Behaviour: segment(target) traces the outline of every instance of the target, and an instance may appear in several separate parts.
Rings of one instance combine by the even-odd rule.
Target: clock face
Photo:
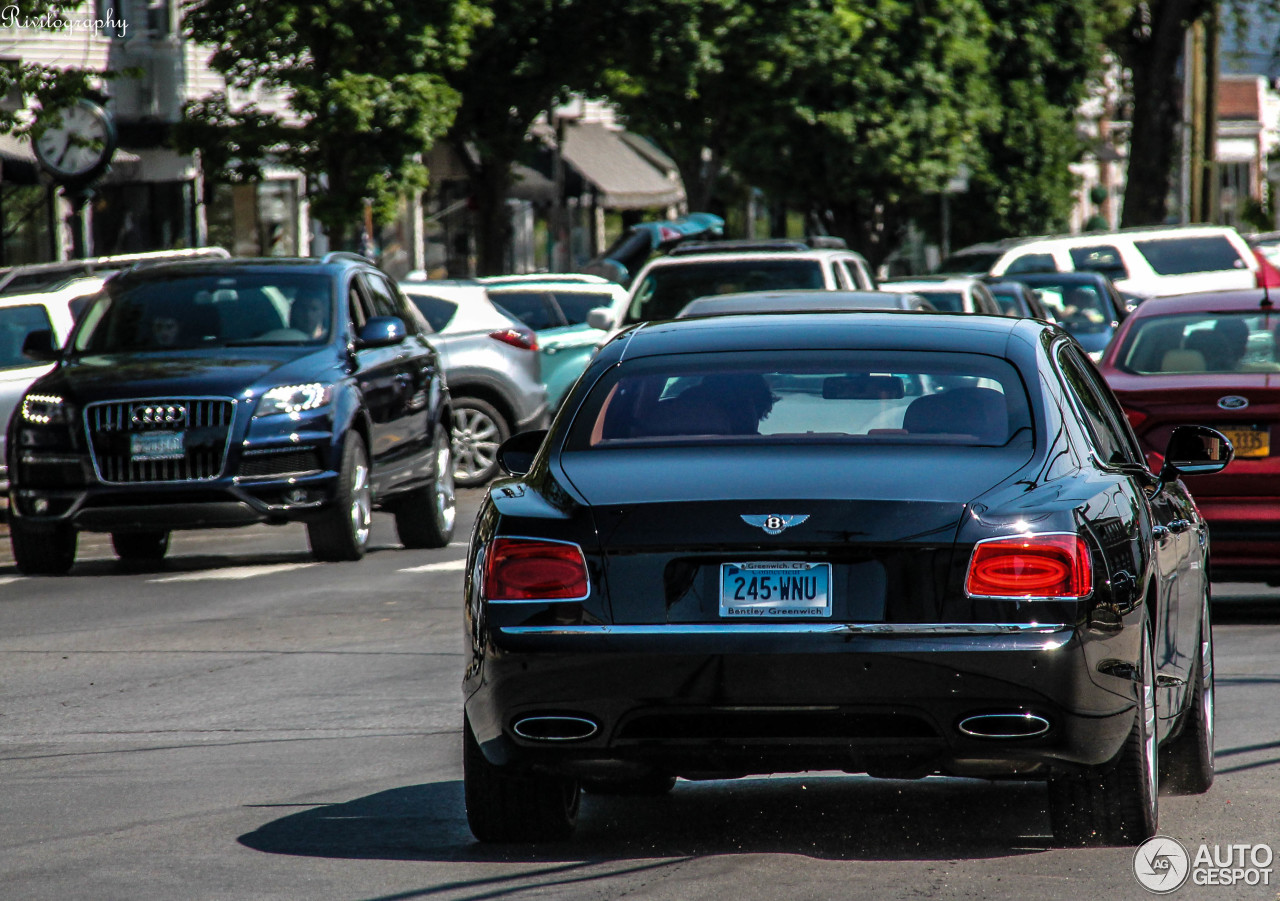
[[[93,174],[108,162],[114,150],[114,130],[107,113],[100,105],[83,99],[71,108],[51,112],[51,122],[35,143],[35,151],[40,162],[56,179],[67,180],[86,177]]]

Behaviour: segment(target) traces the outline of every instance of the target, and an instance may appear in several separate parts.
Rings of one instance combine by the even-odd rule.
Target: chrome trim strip
[[[1063,645],[1071,638],[1072,630],[1065,624],[1014,624],[992,623],[918,624],[850,623],[846,624],[806,623],[712,624],[510,626],[498,627],[498,633],[506,635],[572,635],[593,636],[768,635],[791,634],[853,634],[903,636],[966,635],[1061,635]]]

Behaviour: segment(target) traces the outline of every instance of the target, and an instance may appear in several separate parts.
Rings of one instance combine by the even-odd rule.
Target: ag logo
[[[1168,894],[1180,888],[1187,880],[1190,868],[1190,862],[1186,849],[1175,839],[1165,836],[1153,836],[1137,848],[1133,860],[1134,874],[1144,889],[1157,894]]]
[[[1221,397],[1216,403],[1222,410],[1239,410],[1249,407],[1249,400],[1243,396],[1233,395]]]
[[[744,515],[740,517],[746,524],[762,528],[768,535],[778,535],[791,526],[801,524],[809,518],[809,514],[791,515],[770,514],[766,515]]]

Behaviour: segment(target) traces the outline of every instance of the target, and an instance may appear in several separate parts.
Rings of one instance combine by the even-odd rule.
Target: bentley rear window
[[[1030,445],[1032,435],[1027,393],[1015,369],[1006,361],[981,354],[953,353],[849,351],[686,355],[637,359],[614,369],[595,386],[574,422],[566,450],[657,444],[712,443],[785,443],[823,441],[1001,446]]]

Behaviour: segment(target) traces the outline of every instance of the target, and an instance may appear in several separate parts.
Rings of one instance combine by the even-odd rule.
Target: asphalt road
[[[482,495],[463,492],[458,544],[439,551],[408,551],[397,546],[389,518],[377,517],[373,551],[359,564],[312,564],[300,527],[179,534],[161,571],[121,571],[102,536],[83,536],[80,560],[69,578],[22,579],[0,549],[0,899],[208,901],[212,899],[622,899],[648,901],[937,898],[1030,899],[1152,897],[1134,880],[1132,848],[1062,850],[1051,845],[1043,785],[939,779],[900,782],[822,773],[679,785],[665,799],[585,798],[578,835],[571,843],[493,848],[475,843],[466,828],[460,777],[461,571],[466,533]],[[1161,830],[1189,847],[1267,842],[1280,852],[1280,592],[1255,585],[1217,586],[1218,781],[1206,796],[1162,798]],[[1268,886],[1183,886],[1172,898],[1277,898],[1277,859]]]

